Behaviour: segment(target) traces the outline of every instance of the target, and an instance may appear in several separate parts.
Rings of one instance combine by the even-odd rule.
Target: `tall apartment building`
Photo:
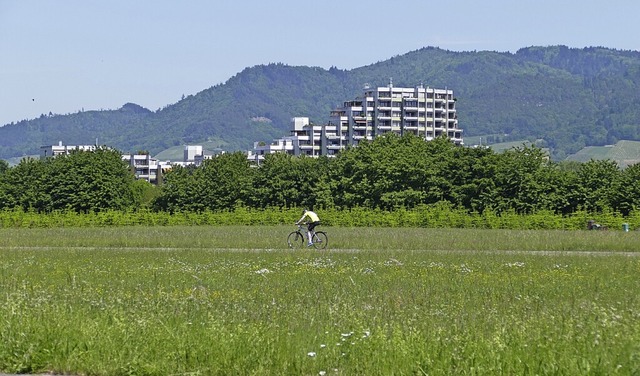
[[[453,91],[448,89],[440,89],[418,86],[414,88],[394,87],[391,83],[385,87],[379,87],[374,89],[366,87],[363,96],[349,101],[344,102],[343,106],[331,112],[330,126],[327,130],[327,145],[324,153],[330,155],[348,145],[356,145],[363,140],[371,140],[377,136],[389,132],[393,132],[400,135],[411,133],[426,140],[430,140],[443,135],[447,137],[456,144],[463,144],[462,129],[458,128],[458,119],[455,105],[456,101],[453,95]]]
[[[333,156],[346,147],[357,145],[364,140],[373,140],[376,136],[389,132],[393,132],[400,135],[411,133],[428,141],[443,135],[459,146],[463,144],[462,130],[458,126],[456,103],[452,90],[419,86],[412,88],[394,87],[390,82],[389,86],[373,88],[365,87],[363,95],[353,100],[345,101],[342,106],[331,111],[329,124],[323,125],[312,125],[307,118],[293,118],[292,123],[292,135],[276,140],[269,145],[254,143],[254,152],[249,152],[249,159],[259,161],[266,154],[274,152],[286,152],[291,154],[317,156],[322,155]]]

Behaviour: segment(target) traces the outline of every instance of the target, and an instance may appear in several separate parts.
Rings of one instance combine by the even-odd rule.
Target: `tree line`
[[[445,203],[453,208],[471,213],[504,213],[531,214],[544,211],[566,216],[579,211],[595,213],[611,210],[626,216],[640,205],[640,164],[621,170],[613,161],[603,160],[581,163],[554,162],[538,147],[524,145],[499,154],[484,147],[473,148],[456,146],[443,137],[428,142],[413,135],[400,136],[389,134],[343,151],[335,158],[298,157],[282,153],[268,154],[259,166],[251,165],[243,152],[228,153],[207,160],[200,166],[175,167],[163,175],[161,185],[155,186],[136,178],[118,151],[103,148],[93,151],[78,151],[68,155],[45,159],[24,159],[12,168],[5,162],[0,163],[0,210],[21,210],[43,213],[55,211],[94,212],[114,210],[133,211],[141,209],[172,213],[181,212],[229,211],[241,207],[252,209],[275,208],[305,208],[344,210],[359,208],[391,211]]]

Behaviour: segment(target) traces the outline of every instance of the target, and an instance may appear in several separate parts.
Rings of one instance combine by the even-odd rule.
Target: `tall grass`
[[[640,232],[602,231],[513,230],[361,227],[335,227],[322,225],[318,228],[329,234],[329,249],[356,250],[438,250],[461,251],[588,251],[633,252],[640,251]],[[286,238],[289,232],[296,230],[295,226],[280,225],[276,226],[157,226],[153,227],[143,226],[73,228],[14,228],[0,229],[1,247],[54,247],[161,248],[231,249],[273,250],[286,248]]]
[[[292,251],[285,248],[285,239],[292,226],[264,226],[186,227],[176,226],[50,229],[0,229],[0,370],[7,372],[47,372],[96,375],[243,374],[271,375],[276,374],[334,375],[369,374],[608,374],[634,375],[640,373],[640,259],[634,251],[640,248],[640,234],[615,232],[415,229],[324,227],[330,237],[329,251]]]

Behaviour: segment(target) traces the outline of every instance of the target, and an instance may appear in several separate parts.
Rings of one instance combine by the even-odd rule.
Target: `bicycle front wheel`
[[[316,232],[313,238],[313,244],[316,249],[324,249],[327,247],[328,243],[328,238],[326,233],[319,231],[321,232]]]
[[[304,247],[305,243],[305,238],[303,234],[298,231],[294,231],[289,234],[287,240],[288,247],[292,249],[301,249]]]

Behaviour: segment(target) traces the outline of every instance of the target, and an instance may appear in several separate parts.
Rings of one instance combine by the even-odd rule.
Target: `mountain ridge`
[[[229,151],[250,149],[255,141],[266,141],[289,134],[289,121],[294,116],[307,116],[316,124],[327,123],[330,111],[343,102],[362,95],[362,85],[385,86],[391,81],[398,87],[420,85],[453,89],[458,102],[459,125],[467,135],[502,134],[507,141],[520,139],[543,140],[543,147],[548,147],[554,159],[562,159],[586,146],[613,144],[622,139],[640,141],[640,52],[616,50],[602,47],[569,48],[565,46],[531,46],[512,52],[479,51],[455,52],[433,47],[426,47],[368,65],[348,70],[271,63],[247,67],[226,81],[185,97],[154,112],[133,103],[127,103],[117,110],[83,111],[66,115],[45,115],[0,127],[0,159],[39,153],[39,146],[54,144],[61,140],[66,144],[88,144],[95,140],[123,151],[147,150],[154,154],[174,146],[215,141],[221,149]]]

